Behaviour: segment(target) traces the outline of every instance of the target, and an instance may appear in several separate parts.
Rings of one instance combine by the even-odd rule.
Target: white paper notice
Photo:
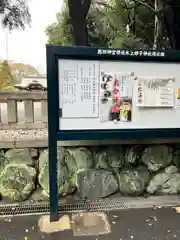
[[[97,118],[99,110],[98,107],[98,102],[99,96],[98,92],[99,86],[99,62],[97,61],[68,60],[59,60],[59,81],[60,107],[62,110],[62,118]]]
[[[173,107],[174,105],[174,89],[175,79],[172,77],[163,78],[157,77],[136,77],[137,82],[136,101],[136,105],[140,107]]]
[[[119,93],[119,96],[122,97],[128,97],[132,98],[133,86],[133,73],[128,74],[126,73],[115,73],[114,75],[114,79],[116,79],[117,78],[119,82],[119,88],[120,86],[119,91],[120,89]]]

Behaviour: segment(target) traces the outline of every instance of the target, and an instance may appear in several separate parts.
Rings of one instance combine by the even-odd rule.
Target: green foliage
[[[144,6],[140,5],[139,5],[136,10],[136,30],[135,35],[136,33],[137,38],[142,39],[143,39],[144,43],[151,47],[153,46],[154,38],[154,13],[148,8]]]
[[[111,2],[111,5],[102,1],[103,2],[95,2],[91,7],[87,16],[87,25],[89,41],[89,46],[108,47],[113,47],[136,48],[145,48],[153,42],[148,38],[152,38],[152,31],[145,29],[148,31],[142,30],[142,21],[146,22],[144,14],[142,7],[138,8],[139,14],[138,19],[136,24],[137,34],[133,34],[131,33],[127,34],[126,27],[127,24],[130,24],[129,19],[129,12],[125,10],[124,2],[123,0],[119,1],[115,0]],[[68,9],[67,5],[65,5],[64,9],[56,15],[56,22],[51,24],[46,28],[45,32],[48,38],[48,44],[67,45],[72,45],[73,43],[72,29],[71,22],[69,18]],[[132,7],[132,4],[129,4],[128,8]],[[145,10],[146,13],[149,10]]]
[[[89,45],[92,46],[107,47],[109,44],[111,37],[111,27],[108,25],[107,25],[105,21],[106,21],[105,14],[101,11],[98,10],[100,9],[94,8],[92,7],[89,12],[87,16],[87,24],[89,41]],[[104,27],[106,24],[106,28]]]
[[[13,76],[12,76],[10,68],[8,61],[4,61],[0,63],[0,91],[4,91],[2,90],[9,88],[7,87],[13,86],[14,82]]]
[[[14,81],[15,84],[20,83],[23,78],[23,77],[32,76],[41,76],[40,72],[34,67],[28,64],[18,63],[9,61],[9,64],[11,69],[11,73],[13,77]]]
[[[45,32],[48,37],[48,43],[50,44],[65,45],[72,45],[73,39],[72,32],[72,28],[68,13],[68,11],[67,7],[61,12],[57,13],[56,18],[56,22],[53,23],[48,26],[45,30]],[[103,22],[101,18],[102,16],[101,12],[96,9],[91,9],[87,17],[87,25],[89,36],[89,44],[92,46],[96,45],[97,46],[107,46],[108,44],[108,30],[104,28],[104,26]]]
[[[129,1],[125,0],[93,0],[87,17],[87,26],[89,37],[89,45],[92,46],[133,48],[169,48],[180,49],[180,13],[180,6],[179,1],[175,0],[133,0]],[[68,13],[67,4],[62,11],[58,13],[56,22],[47,27],[46,32],[50,44],[71,45],[73,44],[72,28]],[[128,31],[126,30],[128,25]]]
[[[104,11],[106,22],[105,27],[108,23],[111,27],[111,42],[109,42],[109,46],[115,47],[126,48],[143,48],[152,47],[153,43],[154,33],[154,14],[149,8],[137,3],[138,1],[113,0],[104,5],[103,11]],[[104,1],[103,1],[99,3],[100,7]],[[129,31],[127,31],[127,26],[129,27]]]
[[[124,34],[124,36],[119,36],[118,38],[118,36],[113,40],[112,45],[112,46],[116,48],[133,49],[147,49],[148,47],[143,41],[142,39],[138,38],[131,34]]]
[[[48,37],[48,42],[49,44],[66,45],[71,45],[72,43],[72,28],[69,20],[68,9],[66,8],[61,12],[56,14],[56,22],[53,23],[48,26],[47,27],[45,31],[45,32]]]
[[[18,91],[14,86],[8,85],[10,86],[5,86],[1,89],[0,87],[1,90],[0,91],[3,92],[13,92]]]
[[[30,65],[21,63],[16,63],[9,61],[5,61],[7,60],[0,62],[0,91],[17,91],[14,86],[15,84],[20,83],[23,77],[28,76],[39,76],[41,75],[37,69]]]

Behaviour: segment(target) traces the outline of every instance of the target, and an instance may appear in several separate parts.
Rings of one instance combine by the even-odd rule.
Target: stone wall
[[[112,146],[86,147],[58,147],[57,151],[58,155],[58,187],[59,197],[64,197],[68,195],[77,197],[83,199],[96,199],[108,197],[114,194],[120,194],[124,196],[163,195],[176,194],[180,194],[180,174],[179,170],[180,164],[180,146],[178,145],[124,145]],[[27,200],[40,201],[48,200],[49,193],[48,184],[48,148],[14,148],[10,149],[0,149],[0,191],[2,198],[2,203],[4,199],[13,202],[21,202]]]

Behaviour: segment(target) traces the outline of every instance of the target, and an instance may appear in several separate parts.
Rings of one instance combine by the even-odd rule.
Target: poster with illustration
[[[133,78],[134,74],[132,73],[120,73],[122,72],[108,73],[102,72],[101,74],[100,85],[100,121],[103,122],[112,121],[116,123],[119,122],[130,122],[132,119],[132,104],[133,82]]]
[[[180,88],[178,86],[176,96],[176,108],[180,108]]]

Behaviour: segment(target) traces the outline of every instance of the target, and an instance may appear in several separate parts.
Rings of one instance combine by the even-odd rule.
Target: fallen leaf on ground
[[[174,208],[177,213],[180,213],[180,207],[176,207]]]

